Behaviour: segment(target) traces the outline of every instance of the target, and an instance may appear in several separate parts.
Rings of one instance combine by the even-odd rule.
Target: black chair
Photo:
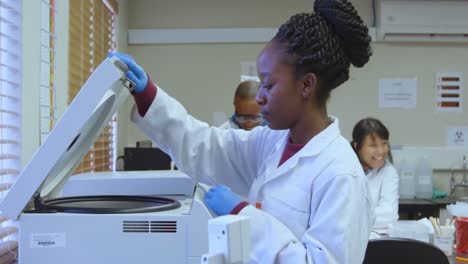
[[[363,264],[414,264],[418,263],[431,264],[449,264],[448,258],[442,250],[431,244],[413,239],[399,238],[381,238],[369,240]]]

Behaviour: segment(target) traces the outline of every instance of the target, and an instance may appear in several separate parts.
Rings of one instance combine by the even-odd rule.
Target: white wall
[[[435,113],[435,73],[449,71],[461,72],[468,78],[468,47],[463,44],[435,43],[372,43],[374,55],[364,69],[351,69],[351,79],[333,92],[329,105],[329,113],[339,117],[343,135],[349,139],[353,125],[361,118],[371,116],[381,119],[391,131],[391,143],[394,145],[445,148],[445,130],[447,126],[468,126],[468,117],[466,107],[462,113]],[[254,61],[264,44],[176,44],[174,45],[129,45],[127,51],[134,56],[149,74],[153,80],[181,102],[195,117],[210,123],[213,111],[221,111],[229,115],[232,111],[232,98],[234,90],[239,81],[241,61]],[[128,29],[214,28],[263,27],[277,27],[295,13],[311,11],[313,1],[307,0],[284,1],[272,0],[249,1],[245,0],[234,1],[201,0],[197,1],[132,0],[129,6]],[[418,79],[418,91],[417,108],[408,110],[396,109],[383,110],[378,108],[378,81],[382,78],[414,78]],[[120,146],[134,145],[136,141],[147,139],[130,123],[120,122],[118,131],[122,135]],[[366,24],[371,25],[373,20],[371,0],[352,1]],[[445,191],[451,171],[444,169],[435,171],[436,179],[433,185]],[[468,95],[465,87],[463,93],[463,101],[467,103]],[[458,158],[460,151],[457,151],[449,162]],[[460,150],[465,154],[468,150]]]
[[[295,13],[312,10],[312,0],[278,1],[265,0],[251,1],[244,0],[234,1],[201,0],[195,1],[131,0],[120,0],[118,44],[120,51],[131,53],[150,75],[154,81],[183,103],[192,114],[204,121],[211,122],[213,112],[220,111],[230,114],[232,110],[232,96],[239,79],[242,61],[254,61],[263,44],[206,44],[162,45],[127,45],[127,29],[262,27],[277,27]],[[434,108],[435,97],[434,74],[438,71],[462,71],[467,78],[468,47],[460,44],[404,44],[373,43],[374,54],[369,64],[362,69],[352,69],[351,80],[333,92],[328,112],[339,117],[343,134],[348,137],[355,122],[365,116],[377,116],[391,129],[391,142],[396,145],[427,146],[444,146],[445,126],[468,126],[467,110],[457,114],[435,113]],[[39,66],[39,38],[40,34],[39,1],[23,1],[24,15],[23,52],[23,164],[29,160],[39,146]],[[379,78],[417,77],[419,81],[417,108],[412,110],[381,110],[377,108],[377,87]],[[58,12],[57,73],[57,98],[59,117],[66,108],[68,51],[68,1],[57,1]],[[134,145],[136,141],[147,138],[129,122],[129,110],[133,102],[129,100],[119,112],[118,150],[121,155],[124,146]],[[371,0],[353,1],[366,23],[371,23]],[[462,101],[467,102],[467,93],[465,88]]]
[[[468,49],[465,44],[431,43],[372,43],[374,53],[369,63],[362,69],[352,69],[350,81],[333,91],[329,107],[329,113],[339,117],[343,133],[348,139],[353,126],[359,119],[369,116],[380,118],[391,130],[391,144],[409,146],[445,146],[445,127],[450,126],[468,126],[468,117],[466,109],[461,113],[435,113],[436,91],[434,81],[436,72],[447,71],[463,72],[466,78],[468,74],[466,63],[468,59]],[[150,75],[152,79],[180,101],[195,116],[206,122],[212,122],[212,112],[221,111],[230,114],[232,110],[232,100],[233,92],[238,83],[242,61],[254,61],[264,44],[176,44],[174,45],[129,45],[128,50]],[[177,0],[169,2],[160,0],[133,0],[129,6],[129,29],[133,29],[247,27],[276,27],[294,13],[312,10],[312,0],[287,1],[226,1],[206,0],[191,2]],[[394,109],[383,110],[378,108],[378,82],[380,78],[415,78],[419,80],[417,108],[408,110]],[[353,1],[366,23],[371,24],[371,0]],[[121,124],[128,136],[125,140],[125,145],[134,145],[135,141],[146,139],[130,124]],[[465,88],[462,101],[467,101],[467,93]]]
[[[371,58],[370,63],[361,69],[352,70],[351,80],[340,87],[333,93],[329,107],[329,112],[340,117],[342,132],[347,136],[351,134],[352,127],[360,118],[371,115],[381,119],[391,132],[391,141],[394,145],[415,146],[445,146],[445,127],[450,126],[468,126],[468,117],[466,107],[462,113],[436,113],[436,97],[435,76],[436,72],[463,72],[465,77],[468,78],[468,69],[465,64],[468,59],[468,49],[466,44],[403,44],[373,43],[373,50],[374,54]],[[413,109],[378,109],[378,82],[380,78],[418,78],[418,90],[417,107]],[[468,101],[467,93],[465,88],[463,101]]]

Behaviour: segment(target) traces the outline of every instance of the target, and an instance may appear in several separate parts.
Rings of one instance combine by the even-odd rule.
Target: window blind
[[[105,59],[110,51],[116,50],[116,44],[115,35],[116,29],[117,1],[113,0],[74,0],[70,1],[69,50],[69,103],[72,101],[95,68]],[[105,128],[91,149],[83,159],[81,164],[77,168],[75,173],[95,171],[109,171],[114,169],[116,122],[116,118],[113,118]]]
[[[11,0],[0,0],[0,175],[1,181],[0,185],[1,199],[3,199],[11,185],[14,183],[21,170],[21,162],[20,158],[21,152],[21,82],[22,78],[21,33],[22,10],[21,1]],[[16,260],[18,243],[17,240],[17,223],[9,220],[0,214],[0,264],[11,263]]]
[[[40,83],[39,87],[40,91],[40,143],[42,144],[54,125],[57,118],[56,113],[55,73],[55,44],[56,40],[55,27],[55,16],[56,12],[55,5],[55,0],[41,0],[41,36],[40,47],[41,45],[40,54]]]

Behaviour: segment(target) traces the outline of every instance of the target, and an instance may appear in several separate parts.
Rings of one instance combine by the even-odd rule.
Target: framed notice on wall
[[[405,109],[416,108],[417,96],[417,78],[391,78],[387,79],[379,79],[379,108],[401,108]]]

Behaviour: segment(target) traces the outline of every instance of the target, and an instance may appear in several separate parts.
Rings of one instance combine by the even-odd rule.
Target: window
[[[114,0],[74,0],[70,2],[69,55],[69,104],[93,71],[107,56],[110,51],[116,50],[115,30],[117,10],[117,2]],[[95,171],[109,171],[114,169],[116,119],[114,118],[108,125],[100,135],[91,149],[83,159],[82,163],[76,169],[75,173]]]
[[[21,168],[21,93],[22,67],[21,62],[22,58],[21,53],[21,30],[22,12],[21,1],[11,0],[0,0],[0,178],[1,176],[0,190],[2,194],[1,199],[4,197],[9,187],[13,184],[20,172]],[[0,263],[10,263],[16,259],[18,243],[16,234],[17,230],[16,224],[5,217],[0,215]]]
[[[41,0],[41,38],[40,47],[41,45],[40,54],[40,83],[39,87],[40,91],[40,143],[43,143],[50,131],[52,129],[57,118],[56,114],[55,81],[55,44],[56,40],[55,29],[55,19],[56,15],[55,2],[54,0]]]

